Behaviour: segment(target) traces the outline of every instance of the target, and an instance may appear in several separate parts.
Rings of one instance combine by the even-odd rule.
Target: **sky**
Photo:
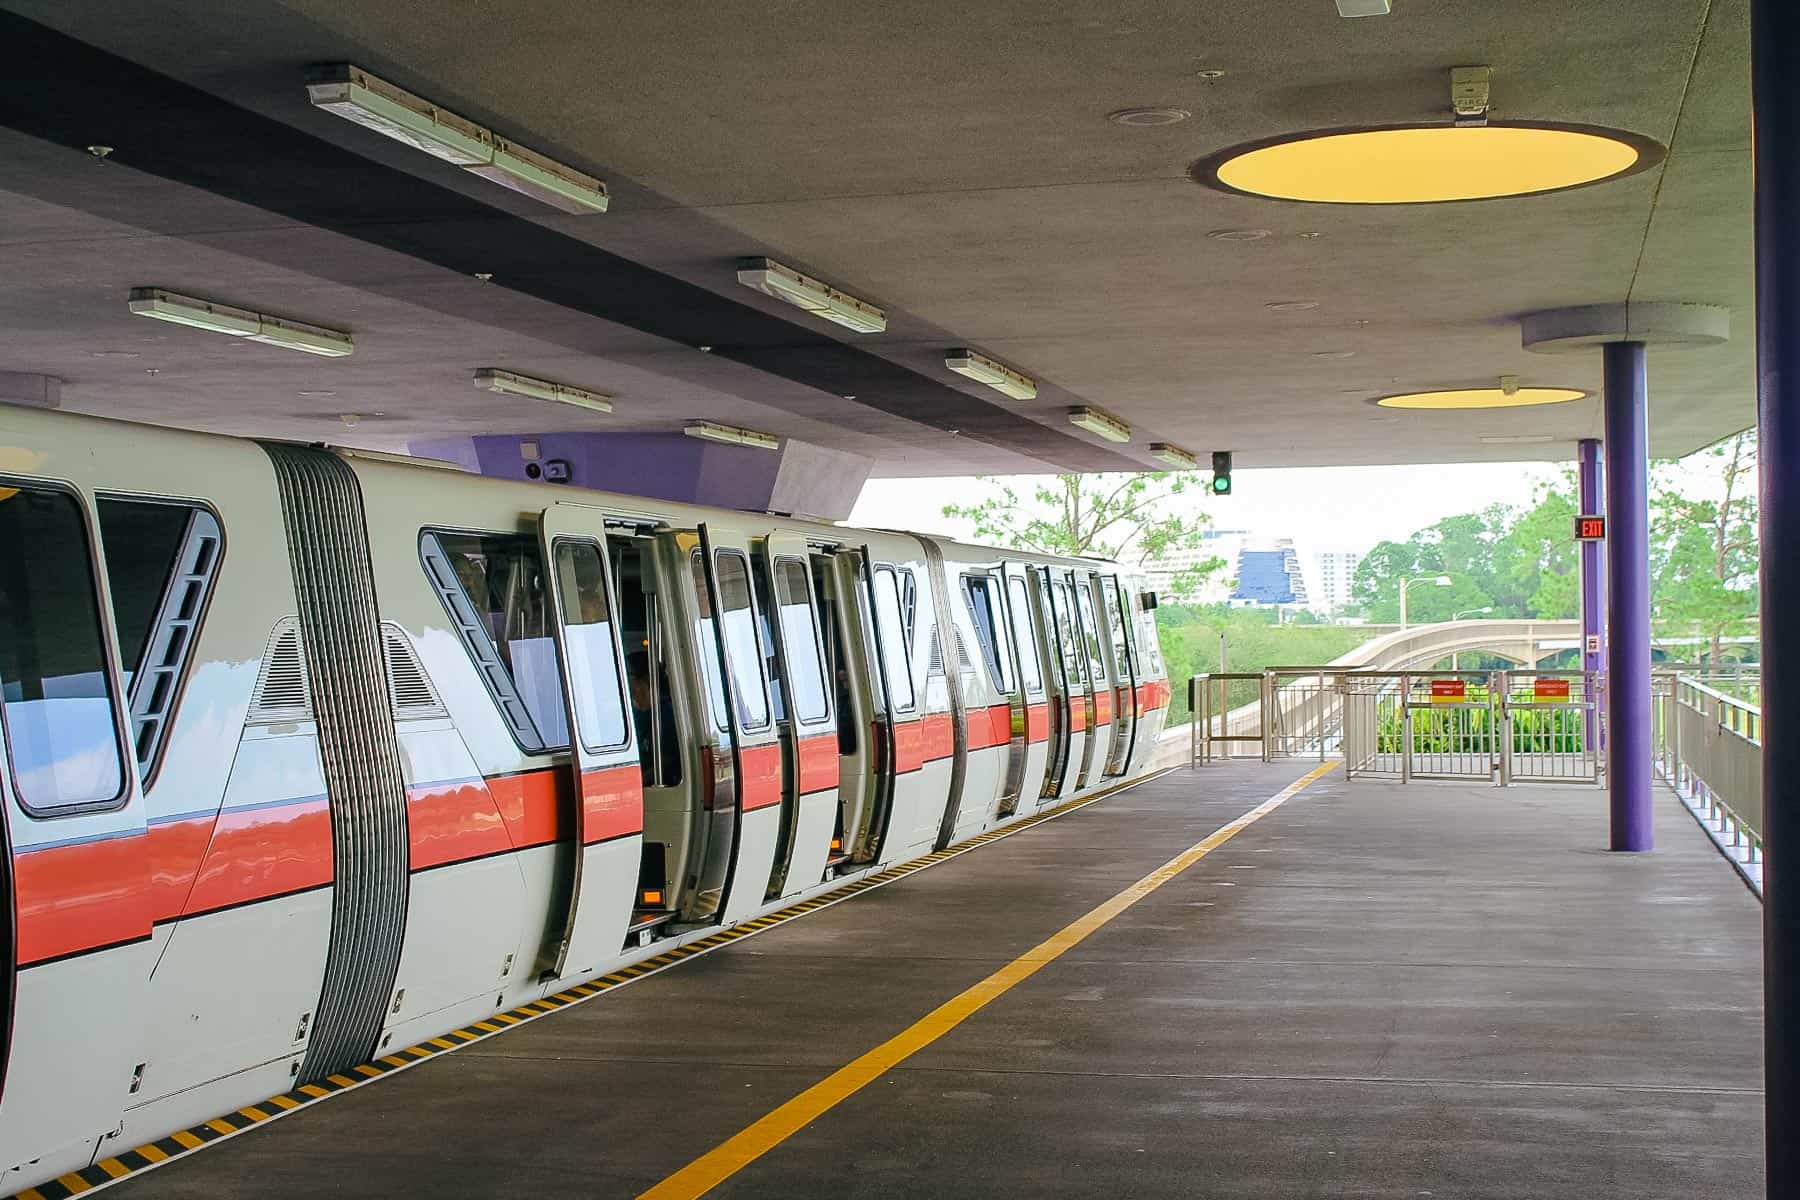
[[[1444,517],[1485,508],[1492,504],[1529,505],[1536,487],[1562,478],[1562,465],[1539,463],[1272,469],[1239,469],[1233,472],[1233,495],[1219,498],[1202,493],[1201,502],[1216,529],[1245,529],[1257,540],[1292,538],[1303,551],[1367,550],[1382,540],[1401,540]],[[944,504],[975,502],[993,493],[994,487],[981,478],[873,479],[866,484],[848,521],[852,525],[909,529],[919,532],[968,536],[967,524],[941,515]],[[1014,487],[1031,487],[1029,477],[1016,477]]]
[[[1256,542],[1290,537],[1302,553],[1349,550],[1363,553],[1382,540],[1401,540],[1445,517],[1480,510],[1494,504],[1527,507],[1541,486],[1562,484],[1573,464],[1535,462],[1235,470],[1233,495],[1216,498],[1202,492],[1200,502],[1218,530],[1247,530]],[[945,503],[975,503],[996,491],[985,479],[963,477],[932,479],[872,479],[866,484],[847,523],[964,537],[971,533],[965,522],[941,516]],[[1660,470],[1657,478],[1696,496],[1714,491],[1718,464],[1702,453]],[[1028,495],[1032,477],[1010,477],[1015,488]]]

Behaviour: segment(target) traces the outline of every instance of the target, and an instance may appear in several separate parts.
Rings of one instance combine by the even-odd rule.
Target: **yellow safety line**
[[[936,1041],[1003,994],[1025,980],[1330,771],[1336,763],[1319,766],[1266,801],[1232,821],[938,1008],[899,1034],[815,1084],[640,1195],[637,1200],[696,1200],[900,1063]]]

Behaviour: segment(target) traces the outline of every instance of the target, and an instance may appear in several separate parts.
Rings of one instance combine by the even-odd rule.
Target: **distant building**
[[[1291,539],[1280,539],[1270,548],[1244,548],[1239,552],[1236,586],[1229,600],[1235,606],[1309,607],[1309,597],[1299,558]]]
[[[1208,530],[1203,535],[1202,545],[1198,548],[1173,551],[1159,559],[1145,564],[1143,570],[1151,588],[1166,602],[1194,604],[1225,603],[1230,597],[1232,580],[1236,561],[1248,532],[1243,530]],[[1175,585],[1179,576],[1214,559],[1220,559],[1226,564],[1198,585],[1178,589]]]
[[[1311,590],[1314,609],[1326,613],[1334,613],[1350,605],[1353,595],[1353,583],[1362,555],[1355,551],[1320,551],[1311,555],[1313,586]]]

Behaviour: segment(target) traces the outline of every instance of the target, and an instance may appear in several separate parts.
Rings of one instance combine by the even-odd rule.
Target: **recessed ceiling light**
[[[1317,309],[1320,305],[1318,301],[1302,300],[1292,301],[1274,301],[1265,303],[1265,308],[1271,311],[1281,313],[1287,313],[1307,311]]]
[[[122,351],[112,351],[95,351],[90,353],[90,357],[102,359],[135,359],[141,357],[140,352]]]
[[[1317,231],[1303,231],[1296,234],[1300,239],[1313,240],[1322,237],[1321,233]]]
[[[1342,349],[1312,352],[1312,357],[1319,359],[1334,360],[1347,359],[1355,356],[1356,352],[1352,350]]]
[[[1580,389],[1556,387],[1519,387],[1510,391],[1502,387],[1487,387],[1428,391],[1385,396],[1374,401],[1378,406],[1390,408],[1428,410],[1486,409],[1531,406],[1561,403],[1584,398],[1588,393]]]
[[[334,398],[339,394],[335,391],[329,390],[302,390],[296,394],[303,398]]]
[[[1212,68],[1204,68],[1196,71],[1196,76],[1201,79],[1211,81],[1219,79],[1226,75],[1226,71],[1222,69]]]
[[[1232,242],[1243,242],[1261,240],[1271,237],[1271,231],[1266,229],[1222,229],[1209,232],[1207,236],[1211,239]]]
[[[1558,439],[1551,435],[1506,435],[1504,436],[1484,436],[1479,439],[1481,443],[1495,445],[1540,444],[1552,443]]]
[[[1244,144],[1201,160],[1190,167],[1190,177],[1201,184],[1240,194],[1304,202],[1375,205],[1449,202],[1540,194],[1622,178],[1652,166],[1663,158],[1664,148],[1648,138],[1620,130],[1545,123],[1497,122],[1479,126],[1421,125],[1314,131]]]
[[[102,144],[91,144],[86,147],[87,152],[98,160],[103,160],[110,156],[114,151],[114,147]]]
[[[1135,107],[1115,111],[1107,115],[1107,119],[1116,124],[1137,127],[1173,125],[1187,119],[1192,115],[1190,110],[1172,107]]]

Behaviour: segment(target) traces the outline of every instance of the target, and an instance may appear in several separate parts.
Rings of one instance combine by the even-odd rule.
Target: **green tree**
[[[1458,612],[1491,608],[1494,618],[1557,618],[1577,615],[1579,600],[1578,562],[1571,534],[1576,509],[1574,479],[1567,474],[1559,484],[1542,487],[1530,507],[1521,510],[1500,506],[1442,519],[1403,542],[1381,542],[1361,560],[1352,591],[1370,621],[1398,621],[1400,581],[1448,575],[1452,585],[1414,584],[1408,591],[1408,619],[1416,623],[1450,620]]]
[[[1066,474],[1032,481],[1028,497],[1009,484],[996,484],[996,492],[974,504],[944,506],[943,515],[971,522],[975,539],[1050,554],[1107,558],[1136,566],[1152,563],[1175,552],[1201,549],[1211,521],[1195,502],[1200,490],[1193,476],[1174,473],[1142,473],[1134,474]],[[1189,594],[1226,563],[1216,556],[1177,573],[1171,587],[1178,594]]]
[[[1703,451],[1717,466],[1723,489],[1718,498],[1695,499],[1668,487],[1659,488],[1652,502],[1651,561],[1654,612],[1664,623],[1696,632],[1706,639],[1708,665],[1715,670],[1721,663],[1723,638],[1749,630],[1759,608],[1758,504],[1754,483],[1757,449],[1753,431],[1744,431]]]

